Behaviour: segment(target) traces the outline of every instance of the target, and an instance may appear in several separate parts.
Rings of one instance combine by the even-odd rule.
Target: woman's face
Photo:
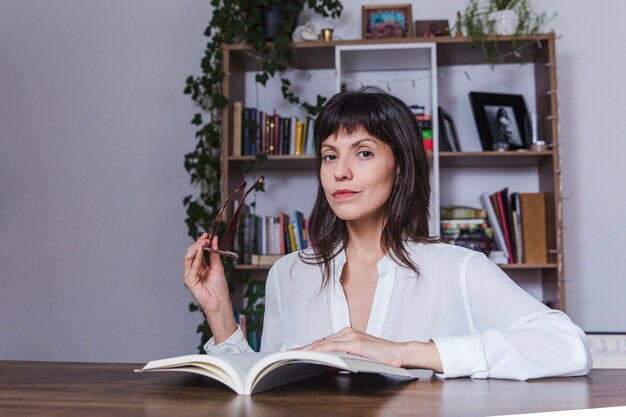
[[[370,136],[364,129],[358,129],[349,135],[344,131],[340,131],[337,135],[327,138],[322,144],[321,150],[322,160],[320,173],[321,181],[328,203],[335,214],[341,219],[347,221],[363,220],[374,221],[383,221],[385,205],[392,191],[397,173],[396,163],[391,148],[383,142]]]

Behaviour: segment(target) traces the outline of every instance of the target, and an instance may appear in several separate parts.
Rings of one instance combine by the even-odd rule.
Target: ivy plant
[[[290,47],[291,35],[300,12],[305,4],[315,12],[325,17],[339,18],[343,8],[339,0],[299,0],[295,1],[275,0],[211,0],[213,12],[204,34],[208,39],[200,65],[200,74],[187,77],[184,91],[197,105],[197,111],[193,116],[190,123],[196,127],[194,150],[184,156],[184,165],[190,177],[190,181],[196,192],[183,198],[183,202],[186,212],[186,222],[189,236],[195,240],[203,232],[209,229],[221,203],[220,187],[221,181],[221,164],[222,112],[230,102],[222,90],[223,68],[223,45],[238,43],[247,43],[261,62],[261,67],[254,80],[264,86],[272,78],[280,74],[282,94],[285,100],[300,107],[310,114],[317,114],[327,99],[318,95],[314,104],[304,101],[293,92],[291,82],[282,75],[291,66],[292,56]],[[251,274],[243,274],[247,304],[243,312],[247,317],[249,331],[261,332],[264,306],[260,301],[264,296],[264,283],[251,279]],[[263,13],[276,6],[283,7],[287,16],[285,25],[279,35],[269,43],[262,26]],[[212,335],[205,318],[196,331],[201,334],[200,353],[204,344]],[[263,161],[267,156],[261,153],[243,169],[248,172],[254,169],[256,164]],[[233,271],[232,259],[223,257],[227,278]],[[191,313],[200,311],[198,304],[192,303],[188,306]],[[221,224],[217,235],[224,233],[226,224]],[[228,283],[232,290],[232,280]]]

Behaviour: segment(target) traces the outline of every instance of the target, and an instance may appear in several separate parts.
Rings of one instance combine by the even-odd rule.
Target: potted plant
[[[288,68],[291,62],[290,41],[300,12],[305,4],[317,13],[325,17],[338,18],[343,8],[340,0],[260,0],[256,1],[242,0],[212,0],[213,14],[204,33],[208,40],[201,62],[201,71],[198,76],[188,76],[184,90],[198,106],[198,110],[190,122],[197,127],[195,149],[186,155],[184,163],[191,182],[199,191],[184,198],[183,203],[186,209],[188,233],[194,240],[204,231],[208,230],[221,205],[220,185],[221,181],[221,132],[222,112],[230,102],[222,93],[223,65],[222,45],[240,43],[249,44],[253,52],[261,61],[261,69],[256,75],[256,82],[265,85],[268,80]],[[264,283],[245,278],[247,306],[244,312],[248,318],[249,329],[260,331],[263,317],[263,305],[257,301],[264,296]],[[281,77],[282,93],[285,99],[312,114],[318,113],[326,99],[318,95],[316,104],[306,103],[293,93],[288,79]],[[198,327],[197,332],[202,334],[199,351],[211,335],[205,319]],[[227,277],[232,272],[233,266],[229,258],[223,258]],[[200,310],[194,302],[188,307],[192,312]],[[257,161],[265,160],[265,154],[258,154]],[[222,234],[226,226],[222,224],[217,234]]]
[[[514,45],[519,36],[537,33],[542,25],[546,20],[545,12],[537,13],[533,10],[529,0],[470,0],[460,21],[462,28],[471,39],[473,43],[481,45],[487,62],[494,63],[502,61],[504,57],[498,48],[497,43],[489,38],[498,35],[505,35],[512,36]]]

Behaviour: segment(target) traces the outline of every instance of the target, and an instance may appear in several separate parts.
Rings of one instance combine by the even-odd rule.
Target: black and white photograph
[[[524,147],[520,129],[516,122],[514,112],[512,106],[485,106],[485,111],[493,140],[493,144],[494,150],[506,150],[512,147]]]
[[[530,147],[528,123],[529,116],[523,95],[477,92],[470,92],[469,96],[483,151],[499,150],[500,151],[526,149]]]

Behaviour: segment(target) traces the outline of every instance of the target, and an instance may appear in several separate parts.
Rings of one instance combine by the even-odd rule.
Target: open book
[[[357,356],[343,353],[333,352],[329,353],[298,350],[270,353],[254,353],[211,355],[207,354],[196,354],[151,361],[136,372],[155,371],[181,371],[199,374],[216,380],[224,384],[240,395],[249,395],[304,378],[323,372],[324,367],[332,367],[341,370],[358,373],[373,373],[415,379],[411,373],[405,369],[386,365]]]

